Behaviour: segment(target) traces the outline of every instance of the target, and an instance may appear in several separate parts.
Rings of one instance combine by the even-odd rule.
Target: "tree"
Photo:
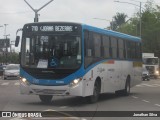
[[[115,19],[111,22],[110,23],[111,27],[112,25],[113,30],[117,30],[120,26],[126,22],[127,15],[123,13],[116,13],[116,15],[112,18]]]
[[[143,51],[141,52],[146,52],[155,53],[156,56],[160,57],[160,6],[156,5],[155,7],[153,4],[154,1],[152,0],[148,0],[146,4],[145,3],[145,7],[142,12],[141,16],[142,26],[142,37],[141,35],[143,47],[142,48]],[[140,25],[139,16],[139,12],[137,12],[129,21],[125,22],[123,21],[124,23],[119,25],[116,29],[117,31],[132,35],[137,36],[139,36],[140,31],[139,27]],[[117,19],[114,20],[116,21],[120,21],[117,18],[118,17],[113,17]],[[118,14],[115,16],[119,16]],[[120,23],[122,22],[117,22]]]
[[[18,53],[14,53],[8,52],[7,54],[3,53],[5,54],[0,54],[0,63],[6,63],[6,61],[9,63],[14,63],[18,64],[19,62],[19,54]]]

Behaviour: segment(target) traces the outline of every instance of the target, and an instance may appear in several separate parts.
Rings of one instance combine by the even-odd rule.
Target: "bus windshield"
[[[51,69],[49,68],[60,69],[75,69],[80,67],[81,63],[81,38],[78,36],[74,36],[70,34],[52,35],[54,34],[50,35],[35,35],[23,37],[22,46],[21,63],[23,67],[36,68]]]
[[[147,65],[158,65],[158,58],[143,58],[143,63]]]

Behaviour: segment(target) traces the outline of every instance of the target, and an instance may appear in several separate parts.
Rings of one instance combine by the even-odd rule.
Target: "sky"
[[[129,18],[133,16],[135,12],[139,11],[139,7],[130,4],[114,2],[116,0],[55,0],[38,12],[40,14],[39,18],[39,22],[50,21],[60,21],[75,22],[82,23],[94,26],[101,28],[105,28],[110,25],[109,24],[113,17],[118,12],[127,14]],[[35,14],[31,9],[25,2],[24,0],[0,0],[0,26],[4,26],[0,28],[0,39],[4,38],[5,30],[4,24],[8,24],[6,27],[6,35],[11,35],[7,37],[9,37],[11,41],[15,41],[17,29],[22,28],[24,24],[33,22],[34,20]],[[34,9],[38,9],[51,0],[26,0]],[[138,5],[141,3],[135,1],[141,1],[143,6],[147,0],[120,0],[118,1],[125,2],[129,2]],[[154,0],[156,4],[160,5],[160,0]],[[93,19],[95,18],[100,18],[98,19]],[[100,19],[104,19],[105,20],[100,20]]]

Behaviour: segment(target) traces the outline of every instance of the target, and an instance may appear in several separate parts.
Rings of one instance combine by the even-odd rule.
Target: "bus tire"
[[[127,77],[126,84],[125,83],[125,88],[122,92],[122,93],[124,96],[128,96],[130,93],[130,81],[129,77]]]
[[[93,94],[94,95],[88,96],[89,102],[90,103],[96,103],[98,100],[100,93],[100,86],[98,81],[96,79],[96,81],[94,85]]]
[[[51,103],[52,97],[54,96],[50,95],[39,95],[39,97],[42,103]]]
[[[117,96],[128,96],[130,93],[130,81],[129,77],[128,77],[125,84],[125,89],[121,90],[119,90],[115,92]]]

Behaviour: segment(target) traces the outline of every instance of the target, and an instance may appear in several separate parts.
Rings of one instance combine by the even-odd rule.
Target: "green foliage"
[[[116,13],[116,14],[113,18],[115,19],[111,22],[110,23],[111,29],[114,30],[118,29],[121,25],[125,23],[127,16],[126,14],[122,13]]]
[[[160,6],[156,5],[157,6],[153,6],[154,1],[152,0],[148,0],[146,4],[145,3],[145,8],[142,9],[141,20],[142,25],[142,34],[141,39],[142,37],[143,49],[142,47],[143,52],[148,52],[155,53],[156,56],[160,57]],[[126,22],[122,24],[114,30],[121,32],[132,35],[137,36],[141,35],[140,34],[140,18],[139,20],[140,14],[138,13],[136,13],[136,16],[134,16],[131,18]]]
[[[0,63],[12,63],[19,64],[19,54],[17,53],[13,53],[9,52],[6,54],[1,54],[0,57]]]

